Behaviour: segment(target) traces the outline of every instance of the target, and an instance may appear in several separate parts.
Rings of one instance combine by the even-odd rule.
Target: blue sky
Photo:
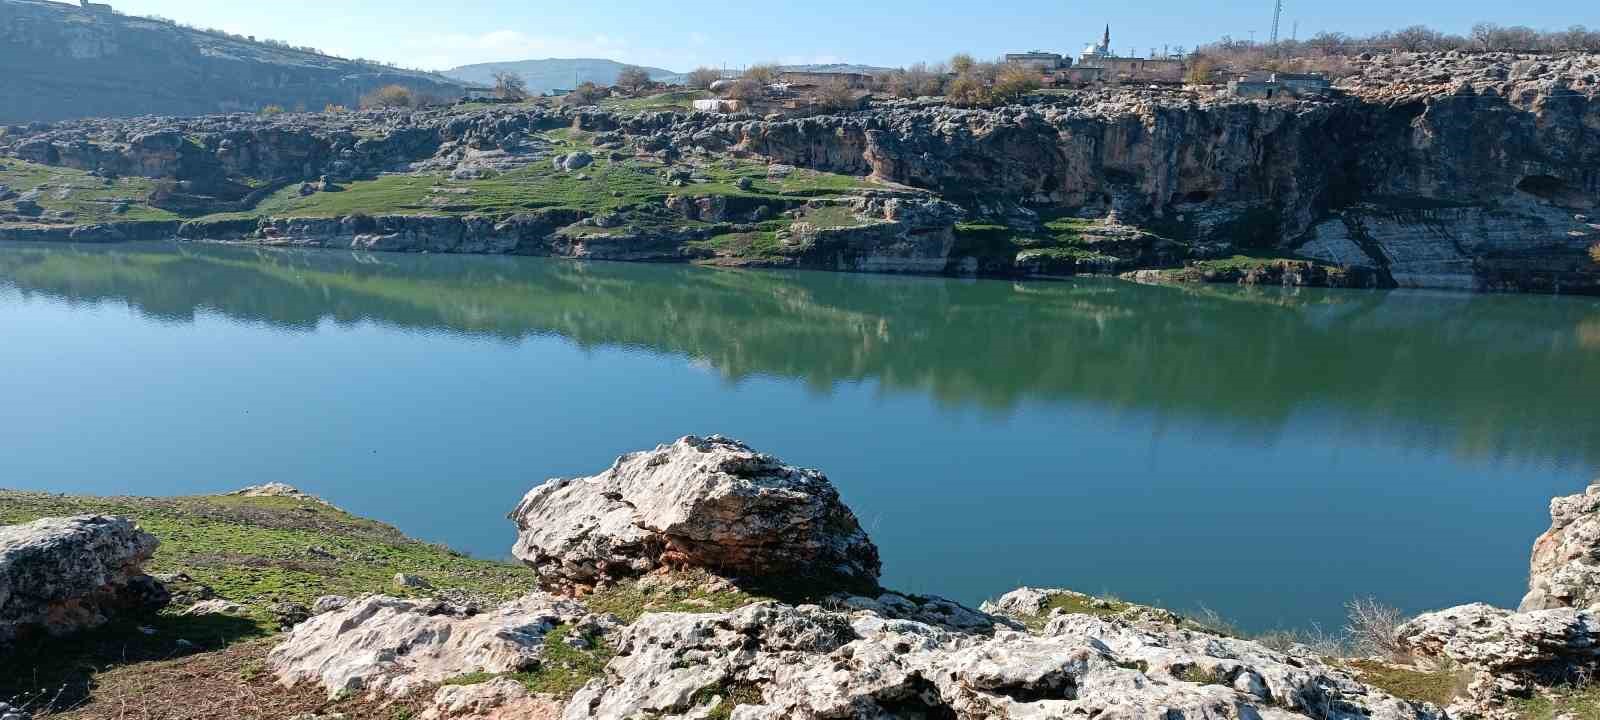
[[[275,0],[271,2],[236,2],[232,0],[112,0],[118,9],[131,14],[159,15],[194,24],[314,46],[341,55],[367,57],[433,70],[469,63],[551,57],[602,57],[678,70],[704,65],[737,67],[756,62],[849,62],[894,66],[967,52],[986,59],[1010,51],[1038,49],[1077,52],[1111,23],[1117,50],[1188,46],[1225,36],[1265,39],[1270,29],[1272,0],[1229,1],[1136,0],[1132,2],[913,2],[909,0],[820,0],[756,3],[725,0],[585,1],[467,0],[421,3],[386,0]],[[1330,2],[1288,0],[1283,34],[1298,20],[1302,39],[1322,30],[1361,33],[1419,23],[1462,33],[1478,20],[1561,30],[1572,24],[1600,25],[1600,14],[1589,0],[1543,0],[1530,4],[1466,0],[1341,0]]]

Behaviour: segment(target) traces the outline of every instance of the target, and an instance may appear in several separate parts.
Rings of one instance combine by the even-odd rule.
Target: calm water
[[[1412,611],[1475,600],[1512,604],[1521,594],[1531,540],[1546,526],[1549,497],[1579,491],[1600,467],[1600,302],[1569,298],[1147,287],[1108,281],[1043,284],[701,269],[502,258],[381,255],[156,245],[83,248],[0,245],[0,485],[62,492],[157,495],[211,492],[284,480],[425,538],[488,556],[506,556],[513,532],[504,515],[530,486],[548,477],[596,473],[616,455],[692,433],[733,435],[795,463],[826,469],[882,548],[888,586],[975,602],[1024,583],[1061,585],[1181,608],[1211,607],[1253,629],[1339,623],[1345,599],[1365,593]]]

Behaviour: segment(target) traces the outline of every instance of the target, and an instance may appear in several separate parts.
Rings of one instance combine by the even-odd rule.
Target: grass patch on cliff
[[[758,705],[763,703],[763,698],[758,687],[753,684],[727,680],[700,689],[692,696],[690,702],[693,707],[700,708],[716,703],[703,717],[707,720],[730,720],[735,709],[742,705]]]
[[[1463,691],[1470,677],[1460,670],[1448,669],[1429,671],[1393,665],[1368,659],[1351,659],[1343,662],[1346,666],[1354,670],[1363,681],[1394,696],[1411,701],[1432,703],[1441,707],[1446,706]],[[1599,715],[1593,720],[1600,720]]]
[[[686,571],[667,578],[653,578],[648,581],[632,581],[596,592],[582,599],[582,603],[592,612],[613,614],[626,623],[631,623],[646,613],[716,613],[729,611],[775,598],[719,585],[706,573],[698,571]]]
[[[586,635],[578,639],[582,648],[569,644],[575,630],[571,625],[560,625],[550,631],[544,638],[538,669],[528,672],[504,674],[473,673],[445,681],[444,685],[472,685],[487,682],[500,677],[508,678],[523,684],[530,692],[555,695],[564,699],[568,698],[591,680],[601,676],[607,664],[616,652],[600,638]]]
[[[668,111],[685,112],[693,110],[693,101],[714,97],[710,92],[702,90],[684,90],[668,92],[639,98],[610,98],[600,101],[600,109],[614,112],[631,113]]]
[[[70,212],[74,223],[85,224],[115,221],[137,221],[176,220],[177,215],[150,206],[145,202],[155,187],[155,181],[138,177],[126,177],[109,180],[91,175],[85,171],[68,168],[39,165],[10,158],[0,159],[0,185],[5,185],[20,195],[35,190],[40,191],[36,202],[48,213]],[[16,200],[0,201],[0,206],[9,210]],[[116,212],[118,205],[126,205],[125,212]]]

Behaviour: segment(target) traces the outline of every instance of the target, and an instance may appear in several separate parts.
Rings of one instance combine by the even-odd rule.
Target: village
[[[873,99],[913,99],[918,97],[947,96],[968,77],[975,77],[984,90],[1007,83],[1023,90],[1021,94],[1118,86],[1191,91],[1250,100],[1286,100],[1333,95],[1330,78],[1320,73],[1298,73],[1257,70],[1234,72],[1198,67],[1182,53],[1119,54],[1114,48],[1109,24],[1098,41],[1089,43],[1076,57],[1048,51],[1014,52],[984,66],[984,71],[973,73],[958,60],[955,65],[929,70],[897,70],[883,75],[857,71],[766,68],[743,72],[726,72],[705,88],[712,96],[693,100],[692,109],[706,112],[796,115],[864,109]],[[964,103],[974,105],[1021,99],[1017,90],[992,93],[991,101]]]

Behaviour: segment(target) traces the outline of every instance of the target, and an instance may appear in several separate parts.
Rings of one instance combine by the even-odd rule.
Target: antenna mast
[[[1277,46],[1280,38],[1280,29],[1281,19],[1284,8],[1283,0],[1276,0],[1270,40],[1270,45]]]

